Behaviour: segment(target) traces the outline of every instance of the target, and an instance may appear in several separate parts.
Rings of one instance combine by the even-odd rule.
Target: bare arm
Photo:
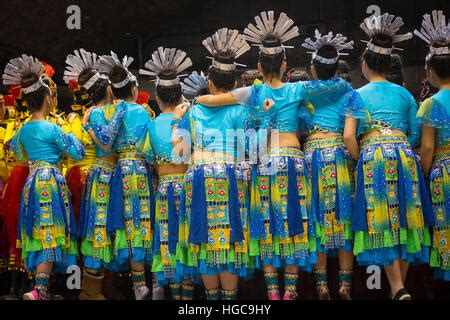
[[[435,128],[431,126],[425,125],[424,124],[422,133],[421,154],[421,162],[423,171],[426,177],[429,175],[431,168],[433,160],[433,156],[435,148]]]
[[[349,117],[346,117],[346,118],[343,137],[345,146],[346,146],[351,155],[354,159],[358,159],[359,157],[359,151],[360,153],[358,142],[356,138],[357,123],[357,119]]]
[[[239,103],[229,91],[228,93],[226,93],[215,95],[207,95],[201,96],[197,98],[197,102],[201,104],[209,107],[213,107],[231,105]]]

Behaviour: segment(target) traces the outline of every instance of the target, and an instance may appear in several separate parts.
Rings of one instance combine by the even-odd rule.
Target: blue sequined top
[[[295,83],[286,83],[280,88],[273,88],[265,84],[256,84],[252,86],[235,89],[231,92],[235,99],[237,101],[248,107],[249,113],[256,122],[264,118],[263,103],[265,99],[272,99],[275,103],[270,111],[272,114],[272,129],[281,132],[297,132],[299,121],[297,114],[300,103],[304,99],[303,88],[303,83],[299,82]]]
[[[365,113],[360,95],[354,90],[351,84],[340,78],[335,78],[333,82],[334,89],[330,91],[325,89],[318,92],[306,93],[307,101],[299,110],[299,117],[302,119],[301,124],[301,131],[302,135],[308,135],[317,132],[322,132],[343,133],[346,117],[360,118],[365,116]],[[310,86],[313,87],[331,81],[311,81]]]
[[[437,148],[446,146],[450,146],[450,90],[440,90],[439,92],[423,102],[417,114],[418,117],[424,125],[435,127],[435,145]]]
[[[403,87],[393,83],[387,82],[372,82],[357,90],[360,94],[366,110],[368,114],[366,119],[360,119],[358,126],[358,135],[377,129],[385,127],[395,129],[407,134],[409,143],[414,147],[420,142],[420,124],[416,117],[417,110],[417,106],[414,98],[408,90]]]
[[[151,147],[151,150],[146,149],[147,158],[150,162],[155,161],[159,165],[178,163],[180,163],[179,158],[173,153],[172,136],[172,127],[171,123],[173,119],[173,113],[162,113],[149,123],[148,128],[148,136]]]
[[[189,131],[194,149],[199,149],[211,152],[226,154],[236,158],[244,159],[249,137],[245,132],[253,126],[252,121],[245,107],[241,105],[235,105],[211,108],[205,106],[198,103],[190,109],[183,119],[185,125],[180,125],[179,129],[186,129]]]
[[[139,146],[141,145],[143,138],[144,140],[148,125],[151,120],[149,115],[145,108],[138,104],[122,101],[121,103],[125,104],[125,112],[116,138],[113,145],[113,151],[118,152],[140,152]]]
[[[263,103],[266,98],[272,99],[275,103],[269,112],[271,117],[272,129],[283,133],[292,132],[296,133],[299,125],[299,110],[303,105],[305,101],[321,95],[325,93],[330,94],[336,91],[342,93],[342,80],[338,77],[333,79],[322,81],[299,82],[293,83],[286,83],[280,88],[273,88],[265,84],[256,84],[252,86],[236,89],[231,92],[235,100],[247,106],[252,117],[257,120],[263,118]]]
[[[32,161],[44,161],[58,166],[63,154],[67,154],[71,158],[78,161],[83,160],[85,153],[85,148],[73,134],[67,134],[57,125],[46,120],[25,123],[15,135],[11,143],[11,147],[19,161],[27,160]]]
[[[96,137],[103,146],[111,146],[118,133],[125,111],[125,103],[120,103],[117,107],[113,104],[108,105],[98,108],[93,109],[91,113],[89,121]],[[95,143],[96,155],[97,157],[101,157],[106,156],[112,154],[112,150],[106,151],[96,144]]]

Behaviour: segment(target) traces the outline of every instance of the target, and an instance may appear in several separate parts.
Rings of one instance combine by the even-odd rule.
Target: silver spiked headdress
[[[145,65],[146,70],[140,68],[139,73],[143,75],[147,75],[156,77],[156,85],[165,86],[172,86],[180,83],[180,77],[188,75],[186,74],[179,74],[191,66],[192,66],[192,62],[185,52],[181,50],[173,48],[166,48],[160,47],[155,51],[153,52],[152,57]],[[167,79],[169,78],[163,76],[163,73],[172,73],[174,77]]]
[[[38,80],[32,85],[26,88],[22,88],[22,91],[26,94],[28,94],[36,91],[43,86],[48,87],[42,80],[42,77],[46,69],[44,65],[37,59],[32,56],[22,54],[22,56],[17,58],[11,59],[6,66],[2,77],[4,85],[16,85],[20,87],[22,79],[32,74],[36,76]]]
[[[391,55],[394,49],[399,50],[403,50],[394,46],[390,48],[386,48],[378,46],[372,43],[373,38],[377,35],[385,35],[391,37],[393,40],[393,44],[405,41],[410,39],[413,37],[412,33],[408,33],[400,35],[396,35],[404,24],[402,17],[396,17],[387,13],[382,14],[384,15],[373,15],[365,19],[363,23],[362,22],[360,26],[364,31],[371,39],[370,41],[361,41],[367,44],[367,50],[377,53],[385,55]]]
[[[137,80],[135,76],[128,70],[128,68],[134,60],[134,58],[126,56],[123,57],[122,61],[119,60],[118,55],[111,50],[110,55],[103,55],[99,57],[94,66],[99,72],[109,75],[114,67],[118,66],[126,70],[128,76],[124,80],[118,83],[110,83],[115,88],[121,88],[133,81],[137,84]]]
[[[207,58],[212,59],[212,66],[220,70],[227,71],[235,70],[237,65],[245,66],[241,64],[237,64],[234,60],[239,57],[250,49],[250,47],[243,37],[240,35],[238,30],[233,30],[226,28],[222,28],[210,37],[206,38],[202,43],[212,56]]]
[[[183,94],[188,95],[194,97],[198,96],[201,91],[208,88],[208,82],[207,78],[204,74],[203,72],[198,73],[197,71],[193,71],[187,78],[186,77],[182,83],[181,83]]]
[[[261,12],[260,15],[255,17],[256,26],[250,23],[244,31],[244,39],[255,44],[252,45],[260,47],[260,51],[266,54],[277,54],[283,52],[285,48],[294,48],[291,46],[285,46],[284,43],[298,36],[299,36],[299,30],[297,26],[293,26],[295,22],[289,18],[283,11],[275,23],[274,13],[272,10],[267,12]],[[264,47],[264,40],[270,37],[279,38],[280,45],[275,47]]]
[[[66,68],[63,79],[67,85],[71,81],[78,82],[79,75],[85,70],[90,69],[94,71],[95,73],[86,83],[81,86],[88,91],[99,79],[108,79],[108,77],[104,75],[101,75],[98,71],[93,68],[98,58],[97,54],[88,52],[82,48],[78,50],[74,50],[74,54],[69,54],[66,58]]]
[[[353,41],[346,42],[347,38],[340,34],[333,35],[331,31],[327,34],[322,36],[320,32],[316,28],[315,33],[315,41],[308,37],[302,45],[303,47],[313,51],[308,53],[312,54],[312,59],[324,64],[334,64],[338,62],[340,56],[348,55],[348,53],[341,53],[342,50],[349,50],[353,49]],[[337,56],[334,58],[325,58],[319,55],[318,52],[322,47],[327,45],[331,46],[335,48],[337,52]]]
[[[450,55],[450,47],[443,47],[437,48],[433,46],[435,41],[444,39],[446,40],[450,40],[450,20],[448,24],[446,22],[446,17],[441,10],[432,10],[432,16],[426,14],[423,16],[422,27],[420,31],[416,30],[415,29],[414,34],[426,42],[430,47],[430,51],[426,58],[427,63],[434,55]]]

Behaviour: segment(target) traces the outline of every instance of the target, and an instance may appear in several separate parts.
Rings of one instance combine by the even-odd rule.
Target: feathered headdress
[[[315,33],[315,42],[308,37],[302,45],[302,46],[313,51],[308,53],[312,54],[312,58],[317,61],[324,64],[334,64],[338,62],[340,56],[348,55],[348,53],[341,53],[342,50],[349,50],[353,49],[354,41],[346,42],[347,38],[340,34],[333,35],[331,31],[327,34],[322,36],[320,32],[316,28]],[[318,52],[322,47],[327,45],[331,46],[335,48],[337,52],[337,56],[334,58],[325,58],[319,55]]]
[[[267,12],[261,12],[260,15],[255,17],[256,26],[250,23],[244,31],[244,37],[247,41],[255,43],[252,45],[260,47],[260,51],[266,54],[277,54],[283,52],[285,48],[294,48],[291,46],[283,46],[284,43],[298,36],[299,36],[299,30],[297,26],[293,27],[294,23],[283,11],[275,23],[274,12],[272,11]],[[273,38],[271,37],[279,39],[279,44],[268,48],[264,43],[267,38]]]
[[[32,74],[36,76],[37,80],[34,84],[26,88],[22,88],[22,91],[26,94],[28,94],[36,91],[43,86],[48,87],[42,80],[42,76],[46,70],[46,67],[37,59],[31,56],[23,54],[22,56],[17,58],[11,59],[5,68],[3,76],[2,75],[4,85],[8,85],[21,86],[22,79]]]
[[[238,64],[234,61],[251,48],[240,34],[238,30],[233,30],[226,28],[221,28],[213,35],[205,39],[202,43],[205,48],[211,53],[212,57],[207,57],[212,59],[212,66],[220,70],[227,71],[235,70],[237,65],[242,66],[246,65]]]
[[[393,44],[405,41],[410,39],[413,37],[412,33],[408,33],[400,35],[396,35],[400,29],[404,24],[402,17],[396,17],[387,13],[382,14],[384,15],[373,15],[365,19],[363,23],[360,26],[364,31],[371,39],[370,41],[361,41],[367,44],[367,49],[373,52],[386,55],[390,55],[394,49],[399,50],[403,50],[393,46],[390,48],[386,48],[378,46],[372,43],[373,38],[377,35],[385,35],[391,37],[393,40]]]
[[[153,52],[152,57],[145,65],[146,70],[140,68],[139,73],[143,75],[148,75],[156,77],[156,85],[163,86],[172,86],[180,83],[180,77],[187,75],[185,74],[181,75],[180,73],[184,71],[192,65],[192,61],[191,60],[184,51],[173,48],[166,48],[160,47],[155,51]]]
[[[195,97],[199,95],[201,91],[208,89],[208,82],[207,78],[204,74],[203,72],[198,73],[197,71],[194,71],[181,83],[183,94]]]
[[[94,65],[94,68],[98,70],[101,74],[102,73],[109,75],[114,67],[120,67],[124,69],[127,73],[127,77],[122,81],[118,83],[110,83],[115,88],[121,88],[131,82],[136,82],[137,85],[137,80],[135,76],[128,70],[128,68],[134,60],[134,58],[126,56],[120,61],[116,53],[111,50],[110,55],[104,55],[100,56]]]
[[[450,54],[450,47],[442,47],[438,48],[434,47],[435,41],[444,39],[446,40],[450,40],[450,22],[446,25],[446,17],[442,11],[433,10],[432,13],[432,17],[428,14],[423,15],[422,27],[420,31],[416,30],[415,29],[414,34],[426,42],[430,47],[430,51],[426,58],[427,63],[434,55],[446,55]]]
[[[81,86],[88,91],[98,79],[108,79],[108,77],[104,75],[101,75],[98,71],[94,69],[94,66],[97,61],[97,54],[89,52],[83,49],[78,50],[74,50],[74,54],[69,54],[66,58],[66,68],[63,79],[67,85],[74,82],[78,83],[78,78],[81,73],[85,70],[91,69],[96,73],[84,84]]]

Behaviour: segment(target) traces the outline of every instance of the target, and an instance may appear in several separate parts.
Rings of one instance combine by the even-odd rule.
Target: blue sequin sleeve
[[[155,161],[155,155],[152,147],[151,134],[150,126],[152,125],[152,120],[148,123],[147,131],[145,134],[145,140],[144,138],[138,147],[138,150],[145,156],[148,163],[153,164]]]
[[[21,130],[19,129],[17,133],[16,133],[11,141],[11,149],[14,153],[17,161],[23,161],[27,160],[27,158],[25,150],[20,140],[20,136]]]
[[[55,140],[57,146],[60,151],[65,153],[71,158],[77,161],[79,161],[83,159],[85,155],[85,148],[76,137],[72,134],[68,134],[64,133],[62,129],[58,126],[54,124],[53,131],[53,137]]]
[[[113,142],[119,131],[125,111],[126,104],[122,102],[118,105],[115,113],[108,123],[103,111],[99,108],[94,109],[91,114],[90,119],[90,123],[94,131],[96,137],[103,146],[109,146]]]

